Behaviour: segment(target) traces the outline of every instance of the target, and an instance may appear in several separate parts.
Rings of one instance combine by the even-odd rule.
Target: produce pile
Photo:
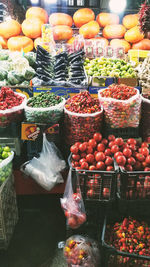
[[[64,249],[64,255],[67,261],[69,267],[70,266],[77,266],[94,267],[98,266],[99,262],[99,250],[97,245],[96,242],[86,237],[81,237],[83,236],[75,235],[77,236],[72,236],[68,239],[67,240]]]
[[[115,84],[111,84],[107,89],[99,90],[98,94],[99,100],[101,105],[103,105],[105,118],[105,121],[108,126],[112,128],[122,128],[133,127],[135,128],[139,126],[141,110],[141,97],[138,90],[132,87],[124,85],[124,84],[119,85]]]
[[[6,126],[13,122],[20,121],[22,118],[23,113],[26,100],[26,97],[22,94],[15,93],[11,88],[6,87],[2,87],[0,91],[0,125],[1,127]]]
[[[136,73],[130,63],[125,62],[124,60],[108,58],[100,57],[102,58],[96,58],[91,60],[87,58],[86,58],[84,63],[86,72],[88,76],[99,77],[115,77],[130,78],[134,78],[136,77]]]
[[[2,183],[11,175],[12,171],[12,164],[13,152],[11,151],[9,146],[5,146],[5,147],[0,146],[0,187]],[[9,160],[9,158],[10,156],[11,160]],[[6,161],[6,165],[5,163]]]
[[[30,85],[30,80],[34,77],[35,73],[35,56],[36,54],[32,52],[28,53],[26,53],[24,57],[22,54],[18,52],[11,52],[8,50],[0,50],[0,86],[7,86],[5,85],[17,86],[19,85],[27,87]]]
[[[131,254],[133,253],[136,254],[143,256],[150,256],[150,228],[146,222],[142,221],[141,222],[129,217],[130,218],[125,218],[121,223],[117,222],[111,228],[108,224],[106,234],[106,240],[110,245],[114,247],[118,250],[123,252],[127,252]],[[122,258],[123,262],[122,263],[128,262],[130,258],[126,257],[127,258]],[[138,261],[136,258],[136,263],[138,263]],[[143,266],[142,263],[141,266]]]
[[[102,126],[103,114],[103,110],[100,106],[98,99],[91,97],[91,96],[88,91],[81,91],[80,93],[68,99],[65,105],[65,110],[64,108],[65,113],[64,124],[65,142],[68,144],[72,144],[77,141],[87,141],[96,131],[100,131]]]
[[[41,93],[35,96],[30,98],[27,102],[27,104],[25,107],[25,116],[27,121],[30,122],[49,123],[54,123],[58,122],[61,117],[63,113],[64,103],[65,105],[65,99],[60,96],[56,96],[54,93],[46,92],[41,92]]]

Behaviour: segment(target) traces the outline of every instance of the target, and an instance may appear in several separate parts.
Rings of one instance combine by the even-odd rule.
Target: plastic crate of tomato
[[[89,170],[72,168],[72,176],[73,182],[75,185],[78,179],[79,181],[80,187],[83,199],[87,201],[102,201],[104,202],[111,201],[115,200],[116,194],[116,189],[117,173],[117,169],[112,171],[103,171],[95,170],[91,171]],[[68,160],[70,167],[72,167],[71,161],[72,155],[71,153]]]
[[[113,219],[109,217],[110,218],[105,218],[102,233],[101,244],[102,242],[102,266],[105,267],[149,267],[150,265],[150,230],[149,223],[148,219],[135,218],[129,217],[117,216],[117,220],[115,217]]]

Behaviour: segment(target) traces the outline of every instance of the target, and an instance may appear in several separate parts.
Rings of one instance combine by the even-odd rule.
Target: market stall
[[[150,197],[150,146],[150,55],[149,22],[150,6],[145,2],[137,13],[126,14],[122,16],[109,12],[95,12],[89,7],[77,9],[73,14],[50,12],[41,7],[31,7],[27,10],[23,21],[19,23],[16,19],[8,18],[0,24],[0,156],[0,199],[2,198],[0,209],[0,228],[4,233],[0,239],[0,248],[7,248],[16,223],[18,218],[16,195],[57,194],[64,194],[60,201],[66,218],[67,233],[78,234],[78,228],[91,224],[103,253],[99,256],[97,244],[92,240],[77,236],[68,239],[64,248],[64,254],[69,267],[76,266],[132,266],[149,266],[150,258],[149,248],[150,230],[148,221]],[[89,215],[94,208],[96,215]],[[9,222],[6,217],[7,209],[9,213]],[[120,214],[120,218],[116,216],[116,211]]]

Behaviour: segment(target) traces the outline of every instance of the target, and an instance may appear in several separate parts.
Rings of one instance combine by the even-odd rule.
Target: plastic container
[[[65,103],[65,99],[63,97],[63,101],[60,103],[54,106],[47,108],[35,108],[29,107],[27,106],[28,102],[27,103],[25,107],[25,115],[26,119],[28,122],[45,123],[57,123],[59,121],[63,114],[63,111]]]
[[[141,124],[141,134],[143,138],[143,139],[148,141],[149,138],[149,144],[150,142],[150,100],[145,98],[142,95],[142,109]]]
[[[70,145],[75,143],[76,142],[80,141],[81,142],[87,141],[92,137],[95,132],[100,132],[102,128],[103,120],[103,109],[101,106],[101,111],[90,114],[84,114],[71,112],[64,108],[65,117],[64,120],[65,136],[65,140],[66,144]]]
[[[0,110],[0,127],[5,127],[9,125],[10,123],[14,122],[18,122],[23,120],[23,114],[27,99],[25,95],[20,93],[14,93],[21,96],[24,98],[24,99],[21,105],[13,107],[14,108],[4,110]]]
[[[12,173],[12,161],[14,157],[14,153],[15,152],[11,151],[12,154],[7,158],[0,163],[0,187],[1,185]]]
[[[80,189],[82,194],[83,200],[89,201],[102,202],[114,201],[116,196],[116,188],[117,170],[109,172],[107,171],[101,171],[77,170],[74,168],[72,168],[72,174],[74,186],[76,186],[78,180],[80,185]],[[70,166],[71,168],[71,153],[68,160]]]
[[[106,89],[98,91],[98,97],[101,105],[103,105],[104,111],[104,117],[106,124],[107,124],[112,128],[124,128],[131,127],[135,128],[139,126],[140,117],[141,113],[141,98],[138,90],[135,88],[137,94],[127,100],[119,100],[112,98],[106,98],[101,96],[101,92],[105,91]]]
[[[102,266],[105,267],[149,267],[150,265],[150,257],[146,256],[142,256],[137,254],[127,253],[129,252],[123,252],[118,250],[114,247],[107,243],[107,234],[109,237],[109,234],[106,229],[107,223],[109,223],[109,225],[116,222],[116,219],[105,218],[103,227],[102,236],[102,251],[103,259]],[[120,221],[121,217],[121,215],[119,218]]]

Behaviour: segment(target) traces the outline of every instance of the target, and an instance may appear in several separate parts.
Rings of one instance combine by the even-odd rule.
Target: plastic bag
[[[75,229],[79,227],[81,225],[86,221],[86,218],[85,209],[81,193],[78,181],[78,179],[77,177],[76,183],[75,190],[73,190],[72,181],[72,169],[70,169],[69,172],[66,185],[64,194],[62,199],[61,200],[61,205],[67,218],[67,222],[70,228]]]
[[[78,235],[74,235],[76,236],[72,236],[68,239],[67,240],[64,249],[64,255],[68,264],[69,267],[77,266],[79,267],[80,266],[85,267],[83,266],[90,267],[94,267],[99,266],[100,256],[99,249],[97,243],[91,239],[87,237],[85,237]]]
[[[25,95],[20,93],[16,93],[16,92],[14,93],[24,98],[23,103],[22,101],[21,105],[16,106],[10,109],[2,110],[0,110],[0,126],[3,127],[7,126],[8,125],[13,122],[17,122],[22,120],[23,116],[24,109],[26,104],[27,99]]]
[[[21,170],[27,175],[32,177],[35,181],[45,189],[47,190],[51,190],[57,183],[63,183],[63,180],[62,176],[60,172],[61,171],[66,167],[66,165],[65,161],[60,158],[60,153],[54,143],[50,142],[47,141],[46,136],[47,135],[43,134],[43,145],[41,153],[39,158],[34,157],[31,161],[25,163],[21,166]]]
[[[0,187],[1,185],[12,173],[12,162],[14,157],[14,153],[15,152],[11,151],[12,154],[7,158],[0,163]]]
[[[63,111],[65,103],[65,99],[63,97],[63,101],[60,103],[54,106],[47,108],[34,108],[27,106],[27,104],[26,103],[25,109],[25,113],[26,119],[28,122],[45,123],[58,123],[58,122],[63,114]]]
[[[142,95],[142,109],[141,124],[142,136],[145,141],[150,142],[150,100],[145,98]]]
[[[77,113],[69,111],[65,108],[64,109],[65,116],[64,120],[65,136],[65,142],[70,145],[75,143],[76,142],[80,141],[81,142],[87,141],[91,138],[92,138],[94,133],[97,132],[101,132],[103,120],[103,107],[101,107],[101,111],[90,114],[85,114]]]
[[[141,113],[141,98],[139,92],[139,90],[135,89],[137,91],[136,95],[135,95],[127,100],[119,100],[112,98],[101,97],[101,92],[105,91],[108,88],[101,90],[98,91],[98,97],[101,105],[103,105],[104,111],[105,121],[108,126],[114,128],[122,128],[133,127],[135,128],[139,126],[140,117]]]

